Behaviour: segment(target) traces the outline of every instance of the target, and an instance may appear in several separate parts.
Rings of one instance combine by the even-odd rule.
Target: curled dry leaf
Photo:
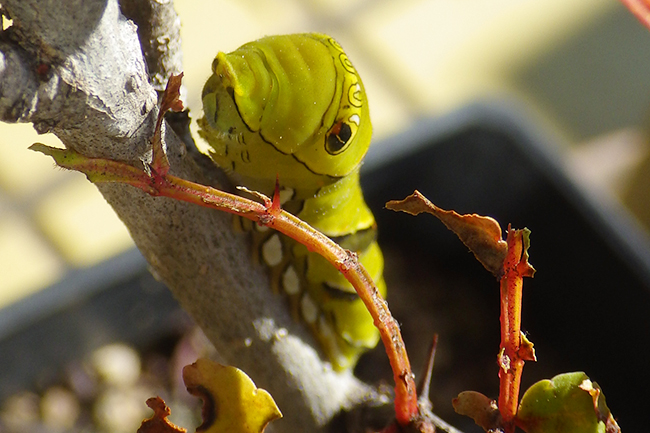
[[[520,403],[516,422],[519,427],[528,433],[620,433],[620,429],[605,402],[604,395],[596,383],[591,381],[584,372],[574,372],[557,375],[550,380],[542,380],[531,386],[525,393]]]
[[[180,89],[182,82],[183,74],[182,72],[177,75],[172,74],[169,79],[164,93],[163,94],[160,106],[160,111],[164,113],[168,110],[179,112],[183,110],[183,104],[180,98]]]
[[[460,393],[457,397],[452,400],[452,404],[456,413],[467,416],[473,419],[475,423],[481,427],[486,431],[498,429],[501,424],[501,416],[496,401],[476,391],[465,391]]]
[[[159,397],[151,397],[146,402],[147,406],[154,410],[154,415],[150,418],[143,421],[140,428],[137,431],[137,433],[186,433],[186,429],[178,427],[171,423],[167,418],[170,415],[171,411],[166,405],[163,399]]]
[[[180,98],[180,89],[182,82],[183,72],[178,75],[171,75],[168,81],[160,102],[160,108],[157,119],[153,137],[151,138],[152,146],[152,159],[149,165],[145,164],[145,169],[153,171],[158,174],[164,176],[170,170],[169,162],[166,155],[163,143],[162,126],[165,113],[169,110],[178,112],[183,110],[183,104]]]
[[[394,200],[386,203],[386,209],[405,212],[415,216],[424,212],[434,215],[450,230],[454,232],[466,246],[470,249],[477,259],[486,269],[497,277],[501,275],[502,267],[507,251],[507,244],[502,238],[502,232],[500,226],[493,218],[472,214],[461,215],[453,211],[447,211],[436,206],[416,190],[413,194],[402,200]]]
[[[199,359],[193,364],[186,366],[183,370],[183,379],[189,393],[203,399],[203,424],[196,429],[197,432],[216,433],[261,433],[268,423],[283,416],[269,393],[262,389],[257,388],[252,380],[242,371],[234,367],[222,365],[207,359]]]

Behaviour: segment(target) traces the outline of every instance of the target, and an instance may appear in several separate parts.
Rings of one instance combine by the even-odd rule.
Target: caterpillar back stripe
[[[386,293],[383,279],[383,258],[376,241],[375,221],[363,198],[359,183],[359,165],[369,146],[372,130],[364,86],[356,70],[338,43],[328,36],[320,34],[296,34],[268,37],[246,44],[229,54],[219,53],[212,65],[213,74],[205,84],[203,92],[204,117],[199,121],[201,135],[210,145],[210,155],[215,163],[224,168],[234,183],[271,195],[278,174],[283,190],[283,207],[325,234],[337,240],[358,253],[360,260],[374,278],[382,295]],[[271,230],[257,230],[247,223],[242,226],[252,232],[254,254],[270,268],[273,288],[288,297],[293,313],[313,330],[333,366],[339,370],[352,367],[362,353],[378,343],[379,335],[369,314],[351,286],[337,270],[317,254],[308,252],[305,247]]]

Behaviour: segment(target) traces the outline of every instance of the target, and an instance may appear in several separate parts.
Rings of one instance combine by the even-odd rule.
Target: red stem
[[[418,413],[416,388],[408,357],[398,324],[392,316],[386,302],[382,297],[369,274],[357,259],[355,254],[342,248],[330,239],[293,215],[284,211],[280,212],[272,206],[268,207],[251,201],[249,209],[242,211],[234,207],[235,202],[239,202],[242,198],[172,176],[168,175],[163,178],[164,183],[158,188],[159,194],[210,207],[217,206],[223,210],[240,215],[272,228],[288,236],[305,245],[311,251],[318,253],[335,266],[355,288],[358,294],[373,318],[386,350],[393,372],[395,384],[395,408],[397,421],[402,425],[407,425]],[[228,199],[226,207],[211,198],[217,196]],[[196,194],[201,189],[205,190],[203,194]],[[177,192],[182,195],[175,194],[171,191]]]
[[[505,433],[514,433],[514,420],[516,416],[519,396],[520,382],[524,364],[520,351],[521,345],[521,313],[523,277],[529,275],[531,269],[526,259],[522,260],[522,255],[524,251],[523,230],[514,230],[508,227],[507,238],[508,251],[503,267],[503,275],[500,280],[501,302],[501,348],[498,359],[500,384],[499,407],[504,425]]]
[[[126,163],[98,158],[88,158],[70,150],[54,149],[40,144],[36,144],[31,147],[53,157],[59,166],[85,173],[91,182],[119,182],[134,186],[153,196],[164,196],[210,208],[217,209],[238,215],[272,228],[305,245],[308,249],[321,255],[337,268],[354,287],[374,319],[374,324],[378,329],[393,371],[395,383],[395,404],[396,418],[400,425],[405,426],[419,414],[415,384],[408,357],[398,324],[393,318],[385,302],[367,271],[356,258],[356,254],[344,249],[327,237],[293,215],[280,209],[270,200],[266,199],[266,205],[215,189],[166,174],[167,167],[164,162],[159,166],[163,168],[163,174],[159,173],[152,166],[150,175]]]

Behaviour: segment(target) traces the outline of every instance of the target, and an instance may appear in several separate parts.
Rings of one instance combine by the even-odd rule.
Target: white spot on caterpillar
[[[350,122],[356,124],[358,127],[360,124],[360,118],[358,114],[352,114],[348,119]]]
[[[289,265],[282,275],[282,284],[285,292],[290,295],[295,295],[300,293],[300,281],[295,269],[292,265]]]
[[[281,263],[283,255],[282,250],[282,244],[278,234],[273,234],[262,246],[262,255],[264,260],[267,265],[272,266],[276,266]]]
[[[309,294],[304,294],[301,300],[301,307],[302,315],[305,321],[309,324],[313,324],[316,322],[318,315],[318,308],[317,306]]]

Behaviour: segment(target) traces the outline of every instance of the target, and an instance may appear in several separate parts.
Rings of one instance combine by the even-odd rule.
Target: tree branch
[[[271,292],[265,270],[251,263],[248,238],[232,233],[230,216],[165,198],[151,197],[129,186],[107,184],[99,186],[100,191],[126,225],[139,249],[147,259],[154,273],[166,283],[180,303],[203,329],[224,359],[246,371],[259,386],[269,390],[286,416],[274,426],[276,431],[318,431],[336,412],[362,398],[370,390],[350,374],[337,374],[327,368],[313,348],[317,346],[310,334],[290,318],[283,299]],[[137,163],[147,158],[157,112],[155,90],[149,83],[135,25],[122,16],[116,0],[71,0],[64,2],[41,0],[3,0],[2,4],[13,20],[13,26],[0,36],[0,120],[14,122],[32,122],[39,132],[54,132],[67,147],[85,155]],[[205,172],[188,154],[176,136],[169,128],[164,135],[172,174],[195,182],[213,184],[214,174]]]
[[[120,0],[120,6],[122,14],[137,24],[139,37],[152,85],[159,93],[163,92],[171,74],[178,75],[183,71],[180,31],[181,21],[174,9],[172,0]],[[185,100],[185,95],[181,95],[181,99]]]

